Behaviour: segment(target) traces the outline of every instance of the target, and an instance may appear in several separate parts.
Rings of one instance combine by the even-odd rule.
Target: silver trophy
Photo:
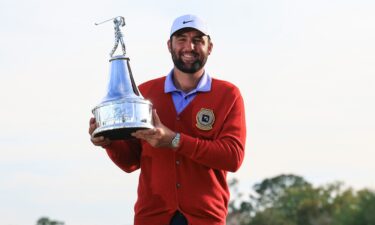
[[[110,54],[110,71],[107,91],[107,95],[102,99],[101,103],[92,110],[95,118],[97,127],[92,135],[93,137],[102,136],[106,137],[112,140],[132,138],[131,133],[139,129],[144,129],[153,128],[152,121],[152,105],[150,101],[144,99],[138,89],[133,77],[129,62],[130,58],[126,56],[126,50],[122,32],[119,28],[125,26],[125,21],[124,17],[119,16],[94,25],[98,25],[108,21],[113,20],[115,32],[115,44]],[[122,51],[123,54],[114,56],[113,55],[117,48],[119,43],[121,43]]]

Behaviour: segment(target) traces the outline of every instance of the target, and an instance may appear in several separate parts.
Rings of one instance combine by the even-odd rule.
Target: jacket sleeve
[[[244,153],[246,137],[246,127],[244,105],[241,95],[238,95],[230,108],[222,126],[220,133],[215,140],[205,140],[190,136],[185,134],[181,134],[180,146],[178,147],[177,151],[185,156],[190,158],[195,161],[208,167],[216,169],[220,169],[233,172],[237,171],[242,163],[244,157]]]
[[[128,173],[132,172],[140,168],[141,146],[138,140],[134,139],[130,139],[132,140],[120,141],[113,141],[110,145],[105,148],[111,160],[120,168],[124,171]]]

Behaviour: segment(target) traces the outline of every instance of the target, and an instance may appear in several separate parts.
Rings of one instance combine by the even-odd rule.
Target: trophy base
[[[103,136],[112,140],[121,140],[132,139],[131,133],[132,133],[140,129],[150,129],[154,127],[152,124],[152,105],[149,101],[136,97],[128,97],[121,99],[102,103],[93,109],[93,113],[95,117],[97,127],[94,131],[92,135],[94,137]]]
[[[92,136],[97,137],[102,136],[111,140],[124,140],[133,139],[136,137],[131,136],[131,133],[141,129],[147,129],[149,128],[140,127],[138,128],[124,128],[109,130],[103,131],[95,134]]]

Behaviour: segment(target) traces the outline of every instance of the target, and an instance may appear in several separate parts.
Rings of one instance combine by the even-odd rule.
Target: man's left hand
[[[152,113],[154,125],[154,128],[150,129],[142,130],[136,130],[138,131],[132,133],[131,135],[139,139],[145,140],[146,141],[152,146],[156,148],[163,147],[172,147],[171,145],[172,139],[176,136],[176,132],[175,132],[171,130],[167,127],[162,124],[158,115],[157,114],[156,110],[154,109]]]

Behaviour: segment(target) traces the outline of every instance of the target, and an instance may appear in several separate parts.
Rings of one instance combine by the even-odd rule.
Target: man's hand
[[[94,145],[104,147],[110,144],[111,144],[111,140],[107,139],[109,138],[105,138],[102,136],[96,137],[92,137],[92,133],[93,133],[97,126],[96,127],[96,122],[95,118],[91,118],[89,124],[89,132],[91,139],[91,141]]]
[[[156,148],[161,147],[172,147],[171,144],[172,140],[176,135],[176,133],[168,128],[162,124],[158,115],[157,114],[155,108],[153,111],[153,116],[154,128],[150,129],[142,130],[136,130],[138,131],[132,133],[131,135],[139,139],[145,140],[146,141],[152,146]]]

